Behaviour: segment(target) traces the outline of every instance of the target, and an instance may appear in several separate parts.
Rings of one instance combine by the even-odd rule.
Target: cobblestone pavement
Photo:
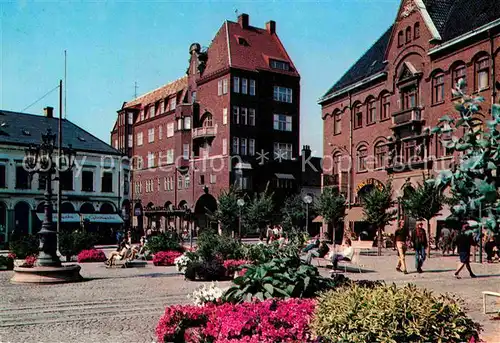
[[[87,280],[80,283],[53,285],[14,285],[9,282],[13,272],[0,272],[0,342],[95,343],[141,342],[150,343],[156,340],[154,332],[159,318],[168,304],[188,303],[187,295],[202,283],[184,281],[183,277],[177,274],[174,267],[155,267],[150,264],[144,268],[116,269],[106,269],[103,264],[82,264],[82,274]],[[472,268],[479,277],[471,280],[465,271],[461,280],[456,280],[451,276],[456,265],[457,257],[434,257],[426,261],[423,275],[411,271],[413,256],[407,256],[410,274],[404,275],[395,271],[396,256],[380,256],[361,256],[364,273],[347,272],[348,277],[355,279],[384,280],[388,283],[402,284],[411,282],[419,286],[424,286],[440,293],[448,292],[455,293],[465,300],[465,305],[470,316],[485,327],[484,338],[488,343],[500,343],[500,322],[490,321],[491,315],[482,315],[482,291],[487,290],[500,292],[500,264],[473,264]],[[491,309],[495,308],[500,309],[500,303],[493,300],[488,305]],[[320,267],[321,273],[328,276],[329,270]],[[229,283],[221,283],[220,287],[226,287]]]

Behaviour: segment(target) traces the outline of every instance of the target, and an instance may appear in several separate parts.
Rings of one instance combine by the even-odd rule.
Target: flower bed
[[[155,254],[154,255],[153,260],[153,264],[156,266],[172,266],[175,264],[175,260],[183,254],[177,251],[161,251]]]
[[[90,249],[88,250],[83,250],[77,255],[77,259],[78,263],[93,262],[103,262],[107,260],[105,253],[102,250],[98,249]]]
[[[251,262],[246,260],[240,260],[228,259],[223,262],[223,264],[227,271],[228,275],[228,276],[232,276],[238,270],[240,266],[248,264],[251,264]]]
[[[160,342],[203,342],[207,341],[216,343],[243,342],[267,343],[280,342],[313,342],[312,336],[308,326],[313,314],[315,305],[314,300],[306,299],[290,299],[286,300],[270,300],[262,302],[243,303],[235,305],[227,303],[218,306],[211,304],[203,306],[168,306],[156,329],[157,337]]]
[[[34,267],[35,263],[36,263],[37,257],[32,255],[26,257],[23,264],[22,263],[22,267],[26,267],[30,268]]]

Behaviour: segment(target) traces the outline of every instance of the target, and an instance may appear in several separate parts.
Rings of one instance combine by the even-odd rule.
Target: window
[[[411,27],[407,27],[406,29],[405,42],[408,43],[411,41],[411,37],[412,33]]]
[[[227,139],[225,138],[223,138],[222,143],[222,153],[223,155],[227,155]]]
[[[140,112],[140,121],[143,121],[145,116],[144,110],[143,108]]]
[[[118,139],[115,139],[114,142],[114,148],[117,149],[118,149]]]
[[[93,191],[94,175],[93,171],[84,170],[83,172],[82,170],[82,191],[88,192],[92,192]]]
[[[282,160],[280,159],[291,160],[292,158],[292,144],[290,143],[274,143],[274,159],[277,159]]]
[[[274,126],[273,124],[274,130],[284,131],[288,131],[291,132],[292,130],[292,118],[293,117],[284,115],[278,114],[274,114]]]
[[[253,138],[249,139],[249,141],[248,152],[250,156],[254,156],[255,154],[255,139],[251,139]]]
[[[4,165],[0,165],[0,188],[7,188],[6,179],[6,166]]]
[[[132,112],[128,112],[127,114],[128,122],[126,122],[130,125],[134,124],[133,123],[133,114]]]
[[[150,152],[148,152],[148,168],[152,168],[156,165],[154,165],[155,154]]]
[[[410,109],[416,107],[417,101],[417,92],[415,87],[412,87],[402,90],[403,109],[404,110]]]
[[[398,36],[398,47],[401,47],[403,44],[403,32],[401,31],[399,31]]]
[[[191,96],[191,102],[194,103],[196,102],[197,94],[197,92],[196,91],[192,91]]]
[[[403,146],[404,150],[403,151],[404,155],[404,159],[407,163],[410,162],[415,155],[416,143],[415,141],[406,141],[408,142],[404,142]]]
[[[183,181],[182,175],[179,175],[178,178],[178,189],[182,189]]]
[[[183,144],[183,159],[188,160],[190,155],[190,145],[188,144]]]
[[[248,123],[248,119],[247,115],[248,111],[247,108],[242,108],[240,109],[241,113],[240,111],[241,117],[241,124],[243,125],[247,125]]]
[[[143,134],[144,133],[140,132],[138,133],[137,134],[137,146],[142,146],[143,142]]]
[[[223,125],[226,125],[227,123],[227,108],[223,108]]]
[[[488,88],[489,84],[489,64],[490,62],[488,57],[487,56],[480,59],[476,62],[477,84],[477,90],[482,90]]]
[[[218,83],[218,95],[221,96],[222,94],[222,80],[219,80]]]
[[[154,128],[150,128],[149,130],[148,128],[148,142],[150,143],[154,142],[154,136],[155,130]]]
[[[129,183],[129,177],[128,173],[125,173],[124,176],[124,182],[123,189],[124,195],[128,195],[129,193],[130,184]]]
[[[182,118],[178,118],[177,121],[177,130],[180,131],[183,129],[183,120]]]
[[[38,174],[38,189],[41,190],[45,190],[46,188],[46,177],[42,175]]]
[[[191,117],[184,117],[184,130],[190,130],[191,128]]]
[[[255,96],[256,92],[256,81],[251,79],[250,78],[249,85],[249,93],[251,96]]]
[[[168,184],[167,179],[165,176],[163,181],[164,185],[164,190],[167,191],[168,189]]]
[[[240,145],[241,156],[242,155],[244,156],[247,155],[247,139],[245,138],[241,138]]]
[[[174,123],[172,122],[167,124],[167,138],[170,137],[174,136]]]
[[[244,78],[242,78],[241,81],[242,82],[241,87],[241,93],[243,94],[247,94],[248,92],[248,79]]]
[[[239,124],[239,115],[240,111],[239,107],[235,106],[233,106],[233,123],[235,124]]]
[[[341,133],[341,116],[340,112],[336,112],[333,116],[333,131],[334,135],[337,135]]]
[[[129,134],[128,137],[128,147],[131,148],[133,147],[133,134]]]
[[[367,156],[368,158],[367,150],[368,152],[367,147],[363,146],[358,149],[357,158],[358,156],[358,172],[365,171],[367,170]]]
[[[370,99],[368,103],[367,122],[367,124],[370,124],[375,122],[376,120],[376,100],[373,98]]]
[[[213,174],[210,174],[210,182],[211,184],[215,184],[217,180],[217,175]]]
[[[60,178],[60,185],[62,190],[67,191],[72,191],[73,189],[73,174],[72,170],[67,170],[65,171],[61,171],[59,176]]]
[[[354,128],[359,128],[363,126],[363,121],[362,108],[361,104],[358,103],[354,108]]]
[[[433,82],[433,95],[432,99],[434,104],[437,103],[444,101],[444,94],[445,90],[444,83],[444,75],[443,73],[439,73],[433,77],[432,84]]]
[[[166,162],[167,164],[171,164],[174,163],[174,149],[169,149],[168,151],[167,149],[167,153]]]
[[[415,22],[414,29],[414,39],[418,39],[420,36],[420,25],[418,21],[416,24]]]
[[[454,68],[452,74],[453,76],[452,83],[453,81],[452,88],[456,88],[459,81],[462,79],[466,82],[466,68],[465,64],[463,64],[458,66],[457,66]],[[465,92],[466,90],[466,85],[464,88]]]
[[[288,71],[290,68],[290,64],[287,62],[275,60],[270,60],[270,65],[272,69],[276,69]]]
[[[170,110],[175,110],[176,106],[176,98],[174,95],[174,97],[170,99]]]
[[[375,167],[377,168],[381,168],[385,166],[385,160],[386,150],[386,146],[382,143],[378,143],[375,147],[375,163],[376,163]]]
[[[25,170],[23,166],[17,166],[16,169],[16,189],[30,189],[31,187],[30,177],[28,171]]]
[[[213,125],[213,119],[211,114],[209,113],[207,114],[206,114],[203,120],[202,126],[205,127],[212,127]]]
[[[239,77],[234,76],[233,79],[233,92],[235,93],[239,93],[240,91],[240,81]]]
[[[249,109],[248,110],[248,125],[255,126],[255,109],[251,108]]]
[[[184,188],[186,188],[186,189],[190,187],[190,176],[191,175],[187,174],[184,179]]]
[[[223,94],[227,94],[228,92],[228,79],[224,79],[222,83],[223,83],[223,91],[222,89]]]
[[[292,103],[292,89],[290,88],[282,87],[278,86],[274,86],[274,90],[273,99],[276,101],[291,103]]]
[[[239,138],[237,137],[233,137],[232,152],[234,154],[238,154],[239,152]]]
[[[389,118],[390,114],[390,96],[391,95],[387,94],[383,96],[382,97],[382,103],[381,120],[383,120]]]
[[[102,174],[101,181],[101,191],[104,192],[113,192],[113,174],[110,172],[105,172]]]
[[[162,140],[163,136],[163,126],[161,125],[159,126],[158,127],[158,134],[159,140]]]

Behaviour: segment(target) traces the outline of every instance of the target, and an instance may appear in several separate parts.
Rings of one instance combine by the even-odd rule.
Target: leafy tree
[[[281,210],[282,219],[281,224],[285,231],[289,231],[294,228],[298,228],[302,226],[306,218],[306,214],[305,205],[301,195],[299,194],[295,194],[286,198],[286,199]],[[310,207],[310,212],[312,210]],[[311,216],[311,213],[308,214]]]
[[[363,211],[365,216],[365,220],[377,228],[378,236],[378,241],[377,245],[378,249],[378,255],[381,256],[382,240],[382,232],[386,225],[390,224],[396,217],[397,210],[391,209],[395,204],[392,197],[392,182],[389,180],[385,187],[375,187],[367,194],[363,198]]]
[[[265,191],[259,194],[255,194],[246,207],[243,218],[244,226],[247,231],[259,231],[271,222],[273,218],[274,210],[273,193],[268,193],[267,188]]]
[[[435,185],[434,180],[424,175],[424,179],[422,184],[418,184],[417,188],[405,194],[405,196],[402,201],[405,211],[413,217],[419,220],[425,220],[427,225],[427,235],[429,239],[431,235],[430,228],[430,220],[440,212],[446,200],[442,188]],[[427,255],[430,256],[430,244],[428,244],[427,251]]]
[[[334,237],[332,238],[335,243],[335,234],[340,225],[341,225],[346,214],[346,200],[342,194],[340,194],[339,190],[336,188],[327,187],[326,189],[325,187],[315,203],[314,208],[317,213],[322,216],[326,223],[331,223],[333,227]]]
[[[233,230],[238,227],[239,213],[239,208],[237,204],[237,200],[239,199],[239,195],[234,188],[230,188],[230,189],[221,193],[218,198],[218,204],[217,209],[214,213],[210,215],[211,219],[220,223],[223,232],[227,233]]]
[[[471,229],[478,231],[484,228],[488,231],[493,233],[498,231],[498,222],[500,218],[500,201],[497,186],[500,169],[500,132],[498,128],[500,121],[500,105],[493,103],[491,111],[492,119],[486,122],[487,129],[483,130],[482,126],[477,124],[477,119],[475,115],[480,111],[480,104],[484,101],[484,97],[470,97],[463,92],[465,82],[461,79],[453,91],[453,95],[461,97],[454,105],[459,115],[454,118],[446,115],[439,120],[439,125],[432,129],[432,133],[437,134],[447,149],[461,154],[460,159],[456,161],[453,169],[441,171],[434,181],[435,186],[444,188],[449,186],[454,198],[454,204],[451,208],[452,215],[456,218],[468,221]]]

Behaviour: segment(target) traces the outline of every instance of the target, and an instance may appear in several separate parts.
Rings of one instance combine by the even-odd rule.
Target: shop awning
[[[275,173],[275,176],[279,179],[293,180],[295,179],[293,175],[291,174],[285,174],[279,173]]]
[[[318,215],[317,217],[313,219],[313,223],[322,223],[324,219],[323,218],[322,216]]]
[[[62,213],[61,216],[61,222],[66,223],[79,223],[80,221],[80,215],[76,213]],[[37,216],[39,220],[43,222],[45,215],[44,213],[37,213]],[[53,223],[57,222],[57,213],[53,213],[52,218]]]
[[[250,163],[240,162],[235,165],[235,169],[247,169],[251,170],[252,168],[251,164]]]
[[[357,222],[364,221],[364,217],[363,208],[361,207],[351,207],[353,208],[347,210],[346,213],[345,221],[348,222]]]
[[[99,223],[118,224],[122,224],[123,222],[122,218],[117,214],[83,214],[81,215],[83,220],[87,220],[92,223]]]

